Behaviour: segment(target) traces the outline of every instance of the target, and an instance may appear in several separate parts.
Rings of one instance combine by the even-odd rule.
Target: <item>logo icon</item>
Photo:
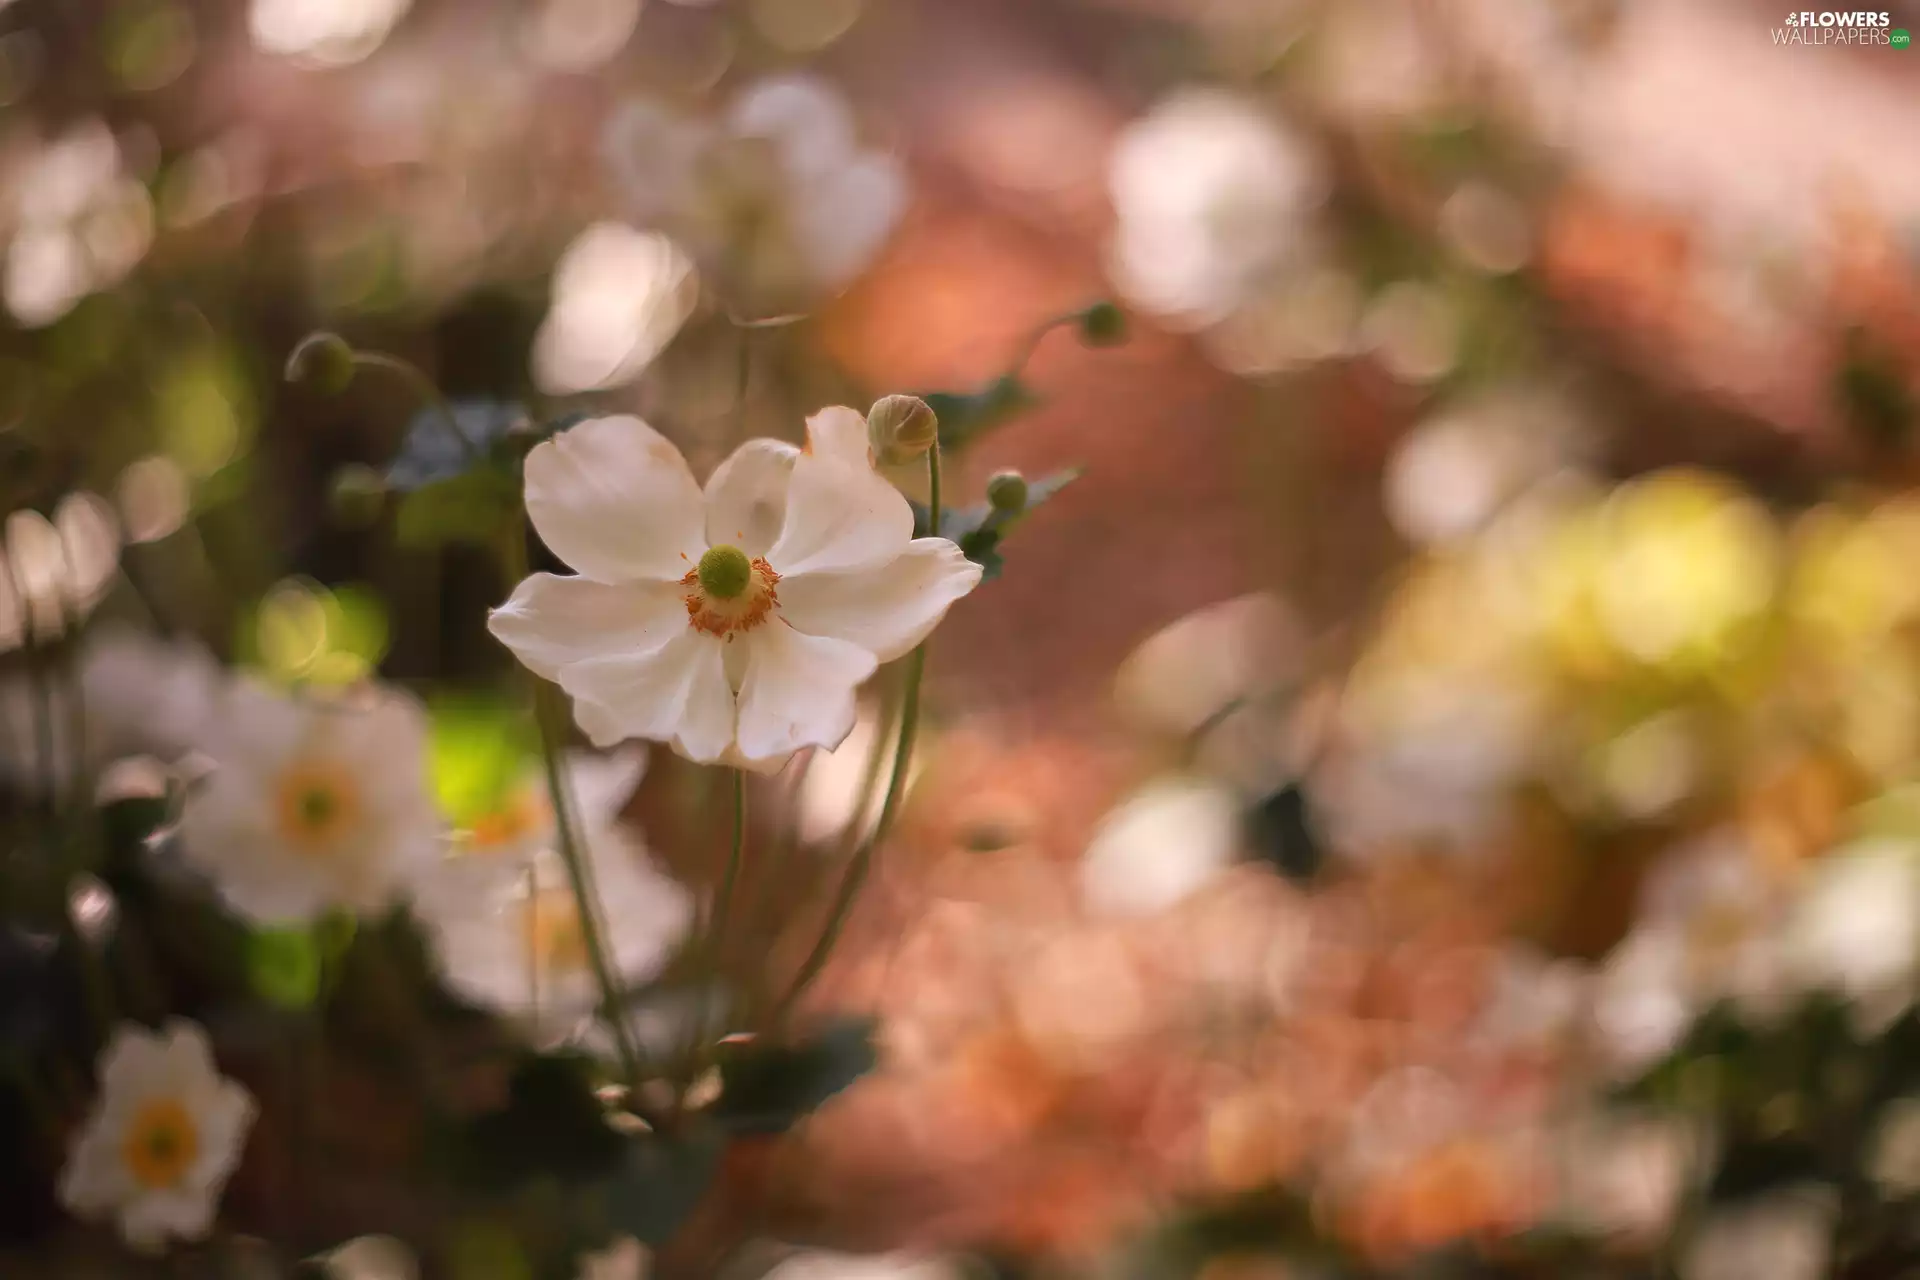
[[[1911,39],[1909,32],[1904,29],[1892,29],[1888,36],[1890,46],[1895,49],[1904,49],[1910,47]]]

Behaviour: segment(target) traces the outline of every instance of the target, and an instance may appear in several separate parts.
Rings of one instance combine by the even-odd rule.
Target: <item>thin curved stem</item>
[[[384,353],[355,350],[351,356],[355,367],[376,368],[392,374],[407,384],[410,390],[428,407],[459,446],[470,463],[483,460],[482,451],[461,426],[451,406],[434,382],[409,361]]]
[[[851,856],[821,934],[792,983],[770,1013],[769,1023],[776,1026],[783,1022],[825,966],[868,875],[876,851],[889,832],[905,790],[918,724],[920,694],[928,641],[923,641],[909,656],[900,709],[900,725],[888,785],[876,823]],[[929,474],[929,527],[937,530],[940,524],[941,500],[940,451],[937,444],[928,452]]]

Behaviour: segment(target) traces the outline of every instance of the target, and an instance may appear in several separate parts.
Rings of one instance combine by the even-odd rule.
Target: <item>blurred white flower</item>
[[[1790,904],[1787,888],[1740,837],[1725,833],[1710,836],[1675,854],[1647,882],[1637,926],[1605,961],[1592,1009],[1603,1055],[1618,1072],[1629,1073],[1644,1069],[1672,1050],[1701,1011],[1720,999],[1733,999],[1745,1017],[1765,1021],[1781,1012],[1794,992],[1781,934]]]
[[[15,786],[40,786],[46,764],[41,758],[43,733],[53,749],[53,783],[62,789],[71,783],[76,751],[85,750],[81,764],[91,772],[131,756],[148,755],[170,763],[199,746],[226,679],[210,653],[193,641],[163,639],[118,627],[103,627],[84,639],[78,658],[78,693],[81,703],[80,738],[77,742],[68,690],[55,688],[51,724],[42,729],[43,708],[29,678],[13,677],[0,684],[0,778]]]
[[[1789,923],[1786,946],[1797,980],[1809,987],[1833,990],[1850,999],[1859,1022],[1868,1029],[1883,1028],[1914,1002],[1916,965],[1920,965],[1920,850],[1901,840],[1873,840],[1836,851],[1820,859]]]
[[[547,394],[564,395],[618,386],[638,376],[665,348],[694,310],[699,286],[693,265],[666,236],[603,221],[582,232],[565,251],[555,269],[550,308],[535,337],[531,356],[535,382]]]
[[[774,771],[803,746],[837,747],[854,726],[856,689],[876,668],[915,647],[982,574],[947,538],[914,538],[908,502],[869,467],[846,460],[854,447],[826,439],[848,419],[865,426],[859,415],[822,415],[809,421],[809,451],[770,440],[751,440],[720,465],[701,492],[677,448],[636,417],[609,417],[584,422],[533,448],[525,466],[528,514],[544,541],[579,576],[532,575],[490,616],[490,628],[527,666],[573,695],[578,723],[599,747],[636,737],[669,742],[687,758]]]
[[[8,247],[0,289],[8,309],[23,326],[38,327],[55,322],[87,294],[116,284],[144,257],[153,237],[153,206],[144,184],[125,173],[119,146],[103,121],[92,119],[75,125],[32,157],[25,173],[13,175],[15,233]]]
[[[135,1248],[156,1252],[173,1239],[196,1240],[208,1235],[223,1187],[237,1164],[256,1109],[244,1088],[219,1075],[202,1028],[193,1023],[175,1019],[157,1034],[131,1023],[120,1024],[103,1053],[99,1070],[99,1095],[61,1172],[60,1201],[78,1217],[94,1221],[111,1218],[124,1239]]]
[[[1310,216],[1326,195],[1321,165],[1306,143],[1254,101],[1219,89],[1195,89],[1176,93],[1129,126],[1117,141],[1111,158],[1110,185],[1117,225],[1108,261],[1117,286],[1140,306],[1199,328],[1226,319],[1285,268],[1300,263],[1309,238]]]
[[[1095,830],[1080,862],[1080,881],[1083,900],[1094,912],[1119,916],[1149,916],[1176,905],[1229,866],[1240,851],[1240,804],[1233,792],[1217,784],[1196,778],[1166,777],[1147,784],[1108,813]]]
[[[290,57],[317,66],[340,66],[360,61],[377,49],[394,25],[409,10],[412,0],[252,0],[249,12],[249,31],[255,45],[267,53]]]
[[[843,288],[876,256],[904,211],[907,193],[904,174],[892,156],[860,148],[851,109],[829,84],[810,77],[791,75],[768,78],[746,88],[719,119],[695,118],[654,102],[633,102],[614,117],[603,140],[603,153],[640,219],[654,222],[684,243],[735,304],[757,313],[797,307]]]
[[[1264,592],[1212,604],[1182,617],[1143,641],[1123,663],[1115,676],[1116,698],[1124,715],[1144,729],[1178,739],[1190,737],[1241,700],[1271,692],[1293,676],[1304,641],[1297,620],[1279,599]]]
[[[1810,1187],[1771,1193],[1759,1199],[1716,1210],[1694,1233],[1679,1267],[1683,1280],[1817,1280],[1827,1274],[1836,1206],[1826,1188]]]
[[[766,1280],[961,1280],[965,1272],[952,1260],[901,1253],[862,1255],[810,1250],[787,1257],[766,1274]]]
[[[1562,1197],[1565,1217],[1583,1229],[1620,1237],[1643,1246],[1664,1239],[1687,1187],[1707,1168],[1708,1142],[1704,1132],[1669,1115],[1598,1112],[1577,1118],[1568,1128],[1563,1167]]]
[[[612,1243],[606,1248],[583,1258],[578,1280],[646,1280],[651,1274],[651,1252],[637,1239],[626,1237]]]
[[[418,1280],[419,1270],[417,1258],[408,1246],[391,1236],[363,1236],[349,1241],[321,1256],[319,1263],[326,1280]]]
[[[281,696],[248,681],[237,681],[226,691],[201,747],[214,766],[210,776],[187,796],[180,832],[183,858],[209,877],[231,907],[252,921],[277,924],[307,921],[335,906],[370,913],[386,906],[407,877],[439,852],[441,825],[427,786],[425,714],[414,700],[391,690],[369,689],[365,698],[332,703]]]
[[[474,1002],[528,1020],[541,1038],[564,1036],[592,1011],[598,992],[583,929],[557,845],[552,809],[544,794],[530,786],[515,793],[507,808],[456,834],[449,857],[425,869],[414,884],[414,908],[433,939],[449,986]],[[567,775],[600,904],[604,938],[614,973],[629,985],[639,985],[656,974],[685,935],[693,913],[689,891],[654,867],[641,843],[619,818],[645,763],[641,752],[610,756],[575,753],[567,759]]]
[[[1920,1191],[1920,1097],[1909,1096],[1894,1100],[1883,1108],[1874,1132],[1865,1170],[1889,1195],[1908,1196]]]
[[[1585,444],[1585,429],[1576,411],[1563,396],[1543,388],[1509,386],[1451,405],[1416,426],[1398,445],[1384,477],[1386,512],[1400,534],[1414,544],[1449,543],[1481,531],[1524,491],[1562,469],[1578,463]]]

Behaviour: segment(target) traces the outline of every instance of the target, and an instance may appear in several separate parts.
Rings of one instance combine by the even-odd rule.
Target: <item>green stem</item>
[[[733,835],[729,858],[715,900],[706,948],[710,984],[695,1026],[691,1074],[696,1075],[716,1030],[713,1025],[719,1001],[714,989],[719,986],[724,969],[725,943],[731,909],[743,860],[746,828],[746,778],[743,770],[733,769],[732,774]]]
[[[575,812],[561,764],[563,719],[554,700],[552,687],[539,678],[530,676],[547,786],[554,815],[558,852],[566,869],[582,932],[582,938],[600,993],[600,1012],[611,1033],[628,1087],[636,1096],[643,1081],[640,1056],[628,1024],[600,925],[599,903],[591,872],[576,836]],[[506,541],[504,560],[508,579],[516,584],[528,575],[524,527],[516,520]]]
[[[459,446],[471,464],[484,460],[481,449],[462,429],[451,406],[434,382],[410,362],[384,353],[355,350],[352,357],[355,367],[380,369],[397,377],[430,409]]]
[[[770,1021],[775,1027],[784,1021],[825,966],[849,916],[853,904],[865,882],[876,851],[889,832],[905,790],[918,724],[920,694],[928,641],[923,641],[909,656],[901,703],[900,724],[889,782],[875,826],[860,843],[848,863],[821,934],[792,983],[771,1012]],[[937,444],[928,451],[929,479],[929,528],[939,529],[941,512],[940,450]]]

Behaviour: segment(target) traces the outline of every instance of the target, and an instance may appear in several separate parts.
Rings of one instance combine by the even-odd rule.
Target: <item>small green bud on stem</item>
[[[1086,308],[1077,317],[1080,336],[1088,346],[1107,347],[1123,344],[1127,339],[1127,326],[1124,313],[1113,302],[1103,301]]]
[[[1023,474],[1013,470],[1004,470],[993,475],[989,480],[986,487],[987,500],[995,512],[1004,515],[1017,515],[1024,511],[1029,499],[1029,485]]]
[[[301,341],[290,355],[285,368],[287,382],[310,385],[324,394],[331,395],[344,391],[354,378],[355,366],[353,349],[343,338],[331,332],[317,331]]]

